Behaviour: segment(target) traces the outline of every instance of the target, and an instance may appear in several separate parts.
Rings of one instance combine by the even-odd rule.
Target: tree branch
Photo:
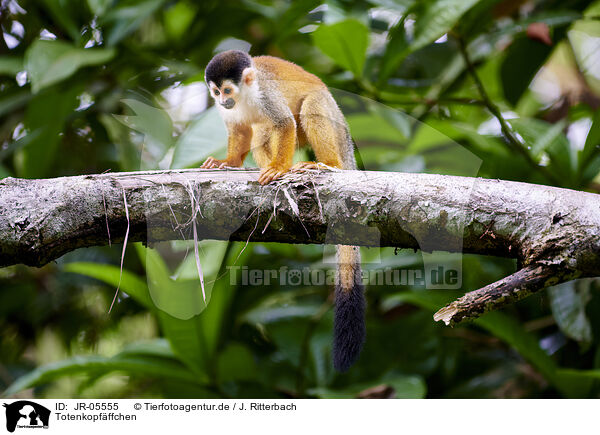
[[[468,319],[476,318],[487,312],[524,298],[544,288],[580,277],[580,273],[552,265],[532,264],[521,269],[507,277],[475,291],[470,292],[447,306],[437,311],[434,315],[434,321],[442,321],[447,325],[453,325]]]
[[[581,276],[600,276],[600,195],[545,186],[505,181],[426,174],[345,171],[290,174],[272,185],[260,186],[257,182],[258,170],[178,170],[106,174],[34,180],[7,178],[0,181],[0,266],[22,263],[34,266],[41,266],[77,248],[122,242],[129,229],[129,241],[149,242],[190,238],[194,221],[198,238],[260,242],[317,243],[381,246],[482,254],[518,258],[524,268],[509,277],[467,295],[436,314],[436,319],[452,324],[474,317],[550,285]]]

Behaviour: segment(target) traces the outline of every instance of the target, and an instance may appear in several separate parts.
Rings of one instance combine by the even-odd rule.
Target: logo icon
[[[14,432],[16,428],[48,428],[51,411],[45,407],[34,402],[25,400],[21,400],[8,404],[2,404],[6,409],[6,427],[9,432]]]

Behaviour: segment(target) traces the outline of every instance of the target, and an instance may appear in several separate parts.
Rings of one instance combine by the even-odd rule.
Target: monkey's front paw
[[[226,160],[222,160],[216,159],[212,157],[210,157],[201,165],[200,169],[209,169],[216,168],[221,169],[238,167],[242,165],[237,165],[233,164]]]
[[[307,170],[313,169],[319,169],[319,164],[315,162],[299,162],[292,166],[291,171],[294,172],[303,172]]]
[[[298,162],[291,168],[290,172],[304,172],[308,170],[331,170],[336,168],[324,164],[320,162],[315,162],[309,161],[307,162]]]
[[[199,167],[202,169],[206,169],[219,168],[221,164],[225,163],[224,162],[220,160],[216,159],[212,157],[208,157],[206,161]]]
[[[258,181],[261,185],[265,185],[279,178],[287,172],[289,171],[273,167],[267,167],[262,169],[259,175]]]

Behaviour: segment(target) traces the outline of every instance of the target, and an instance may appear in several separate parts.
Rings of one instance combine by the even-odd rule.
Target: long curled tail
[[[364,287],[362,283],[359,248],[355,246],[347,246],[339,245],[337,249],[338,273],[335,291],[335,306],[333,356],[334,367],[337,371],[345,372],[355,363],[359,356],[366,337],[365,318],[365,306]]]

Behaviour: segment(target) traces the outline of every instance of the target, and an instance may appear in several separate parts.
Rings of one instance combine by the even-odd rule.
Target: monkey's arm
[[[217,168],[222,169],[226,167],[241,167],[245,158],[250,150],[250,144],[252,136],[252,130],[250,126],[238,124],[228,124],[228,148],[226,160],[221,160],[210,157],[202,164],[201,168]]]
[[[268,150],[265,150],[268,157],[260,166],[261,170],[258,181],[262,184],[267,184],[279,178],[291,169],[297,141],[296,123],[290,107],[287,106],[286,99],[276,90],[272,95],[263,97],[263,112],[267,120],[267,129],[271,131],[267,142]]]
[[[290,170],[292,166],[294,153],[296,146],[296,124],[292,116],[277,121],[274,125],[271,137],[269,143],[271,158],[268,164],[261,168],[261,172],[258,181],[262,184],[267,184],[272,181],[277,179]]]

